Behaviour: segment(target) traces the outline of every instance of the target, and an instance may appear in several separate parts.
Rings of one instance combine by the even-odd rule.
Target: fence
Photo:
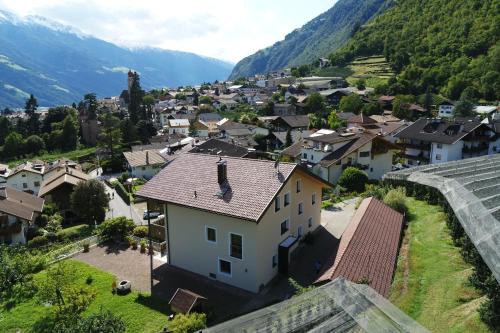
[[[89,237],[65,246],[53,251],[46,253],[48,263],[51,264],[65,259],[83,251],[84,244],[89,244],[90,247],[97,245],[99,242],[98,235],[93,236]]]

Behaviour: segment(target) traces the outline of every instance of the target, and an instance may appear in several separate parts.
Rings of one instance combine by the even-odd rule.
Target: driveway
[[[127,205],[114,189],[110,188],[107,184],[103,182],[104,186],[105,184],[106,192],[110,194],[109,209],[106,214],[106,218],[111,218],[120,216],[124,216],[133,220],[135,224],[139,225],[143,224],[143,220],[141,216],[129,205]]]
[[[241,313],[244,307],[255,295],[242,290],[169,265],[153,258],[153,286],[152,295],[169,301],[178,288],[188,289],[207,298],[207,313],[210,313],[210,324],[224,321]],[[125,247],[101,245],[93,248],[87,253],[79,253],[72,258],[81,261],[115,275],[118,280],[131,280],[133,290],[151,293],[150,280],[150,261],[148,255],[141,254],[139,250],[132,250]]]
[[[338,239],[340,238],[348,224],[352,218],[356,210],[355,206],[359,198],[353,198],[340,203],[334,205],[328,208],[321,211],[321,225],[329,231],[333,235]]]

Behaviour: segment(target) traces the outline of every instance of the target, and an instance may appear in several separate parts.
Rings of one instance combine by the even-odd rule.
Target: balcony
[[[0,224],[0,236],[4,236],[8,235],[17,234],[21,232],[22,232],[22,222],[20,222],[19,220],[12,224],[10,224],[4,223]]]
[[[402,142],[398,144],[405,149],[407,148],[414,149],[429,151],[431,150],[431,144],[429,143],[423,143],[419,144],[407,143]]]
[[[469,147],[470,146],[464,146],[462,150],[463,154],[479,154],[485,152],[487,152],[489,149],[489,145],[484,143],[482,144],[477,146],[473,146]]]
[[[407,159],[420,161],[429,163],[428,162],[430,161],[430,158],[425,156],[421,153],[422,154],[416,155],[403,154],[402,156]]]

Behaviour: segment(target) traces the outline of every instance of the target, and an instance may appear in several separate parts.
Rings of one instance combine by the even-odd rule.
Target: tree
[[[292,145],[293,143],[291,132],[291,128],[289,128],[286,133],[285,146],[286,147],[288,147]]]
[[[393,110],[392,114],[396,117],[402,119],[409,119],[411,115],[409,111],[407,106],[408,104],[413,102],[414,100],[414,96],[408,95],[400,95],[396,96],[393,102]]]
[[[6,117],[1,116],[0,119],[0,146],[4,144],[5,142],[6,137],[9,135],[12,130],[12,126],[8,118]]]
[[[93,120],[97,118],[97,114],[98,106],[97,98],[95,93],[89,93],[84,95],[84,99],[80,102],[79,107],[80,111],[85,111],[86,115],[89,120]]]
[[[37,101],[33,94],[31,94],[29,98],[26,100],[25,107],[25,112],[28,117],[28,127],[29,133],[34,134],[38,133],[39,129],[39,116],[36,112],[38,105]]]
[[[460,100],[456,105],[453,112],[455,117],[469,117],[474,116],[474,106],[471,101],[465,100]]]
[[[61,141],[63,150],[68,151],[74,150],[77,148],[78,140],[78,126],[76,121],[71,115],[65,116],[62,126]]]
[[[15,132],[11,132],[5,139],[5,143],[3,147],[3,153],[4,157],[9,158],[15,157],[21,155],[23,151],[23,139],[21,135],[19,133]]]
[[[103,241],[124,241],[132,232],[134,230],[135,224],[132,220],[122,216],[114,218],[105,220],[98,228],[99,238]]]
[[[75,329],[75,333],[125,333],[126,329],[126,325],[122,318],[115,315],[109,310],[104,310],[100,308],[99,312],[91,314],[87,317],[79,319],[78,323]]]
[[[121,142],[122,134],[119,126],[120,120],[114,116],[110,113],[106,113],[102,120],[102,131],[100,137],[100,144],[106,147],[110,153],[112,160],[114,157],[114,147]]]
[[[321,129],[323,125],[323,123],[322,118],[313,113],[309,113],[311,114],[308,114],[309,122],[309,129]]]
[[[330,128],[335,130],[343,126],[343,121],[340,119],[335,110],[332,110],[328,116],[328,124]]]
[[[369,116],[374,115],[381,114],[383,110],[382,109],[379,103],[375,102],[371,102],[371,103],[364,104],[361,111],[363,114]]]
[[[55,307],[54,312],[55,317],[54,324],[69,327],[75,326],[79,317],[88,307],[95,297],[95,293],[83,287],[78,287],[75,283],[77,278],[76,269],[65,261],[62,261],[57,264],[52,266],[47,269],[45,278],[40,281],[39,288],[38,297],[41,303],[48,303]]]
[[[196,120],[191,120],[189,123],[189,136],[192,137],[196,137],[198,134],[198,130],[197,132],[196,126],[195,124],[197,120],[195,119]]]
[[[365,79],[359,79],[356,84],[357,89],[360,90],[365,90],[366,88],[366,83]]]
[[[359,114],[363,106],[363,103],[360,97],[356,94],[352,94],[348,96],[343,96],[340,101],[339,108],[341,112],[347,112],[357,114]]]
[[[306,103],[306,107],[309,113],[314,113],[318,115],[323,115],[326,109],[326,104],[325,99],[322,95],[317,92],[312,92],[308,97]]]
[[[169,330],[173,333],[191,333],[200,330],[204,329],[206,326],[206,315],[202,313],[192,313],[188,314],[177,314],[172,321],[168,325]]]
[[[347,167],[342,173],[338,181],[338,185],[345,188],[351,192],[363,192],[365,188],[365,184],[366,184],[368,180],[368,176],[365,172],[354,167]]]
[[[213,101],[211,97],[209,96],[200,96],[199,99],[199,104],[201,105],[203,104],[212,105]]]
[[[153,107],[155,103],[155,99],[153,95],[147,94],[142,98],[142,102],[144,107],[146,111],[145,119],[149,120],[150,122],[152,119],[153,111]]]
[[[125,143],[130,143],[138,140],[137,128],[133,122],[128,118],[122,121],[120,125],[121,130],[122,134],[122,142]]]
[[[24,144],[25,149],[26,153],[37,154],[41,151],[45,149],[45,143],[43,139],[37,135],[30,135],[26,140]]]
[[[137,130],[139,138],[143,143],[147,143],[152,136],[156,135],[156,130],[152,122],[150,121],[140,120],[137,124]]]
[[[428,86],[424,97],[423,106],[425,110],[430,113],[433,103],[433,97],[431,91],[431,87]]]
[[[144,92],[140,85],[140,81],[139,74],[136,72],[131,73],[132,77],[132,83],[129,90],[129,101],[128,110],[130,119],[135,123],[142,119],[143,121],[146,117],[145,112],[143,112],[141,108],[141,104],[143,100]]]
[[[90,225],[94,223],[94,222],[99,223],[103,221],[105,217],[105,213],[108,206],[108,197],[106,193],[104,185],[98,180],[93,179],[85,182],[79,182],[74,189],[70,199],[71,203],[71,207],[77,216]]]

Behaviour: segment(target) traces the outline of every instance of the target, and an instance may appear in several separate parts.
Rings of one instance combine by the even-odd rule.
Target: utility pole
[[[152,244],[151,229],[150,202],[151,201],[147,200],[147,213],[148,229],[149,247],[150,267],[150,282],[151,294],[153,294],[153,251]]]

